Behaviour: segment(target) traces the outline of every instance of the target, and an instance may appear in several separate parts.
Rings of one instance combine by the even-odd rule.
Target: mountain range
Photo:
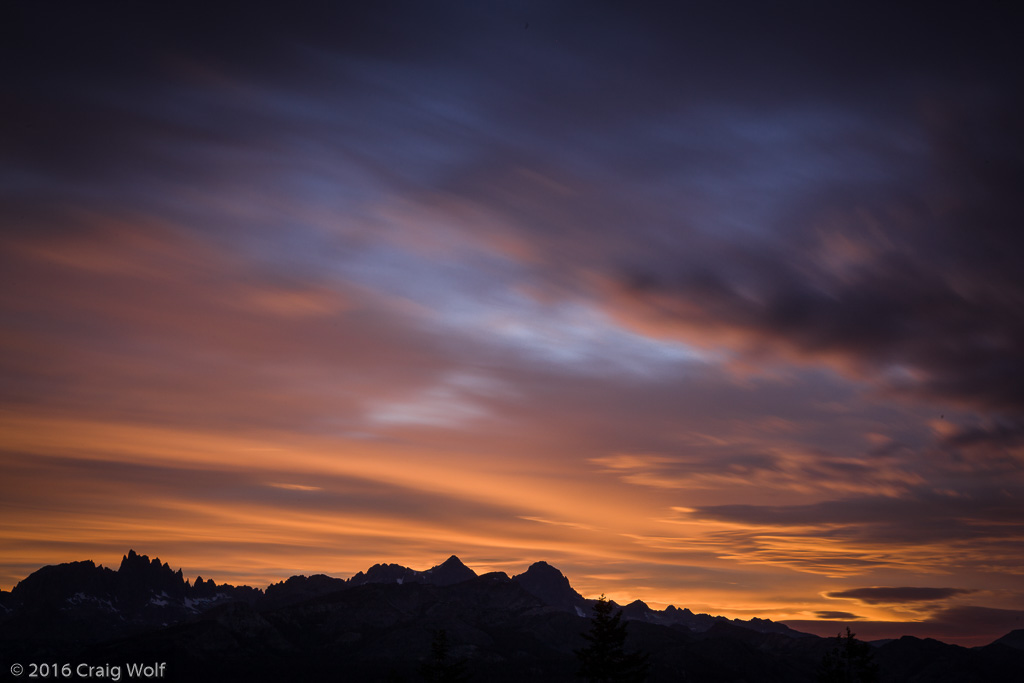
[[[431,569],[419,571],[395,564],[378,564],[345,580],[324,575],[296,576],[262,589],[222,584],[200,577],[193,584],[167,564],[130,550],[115,571],[86,560],[43,567],[0,595],[0,642],[4,671],[14,663],[51,662],[105,666],[166,662],[165,681],[277,680],[416,681],[440,631],[446,634],[449,658],[460,663],[474,681],[573,681],[577,665],[574,650],[584,647],[594,601],[583,598],[557,568],[539,561],[515,577],[499,572],[478,575],[454,555]],[[657,611],[638,600],[618,608],[627,624],[627,648],[649,654],[649,681],[814,681],[818,662],[838,644],[765,619],[733,620],[669,606]],[[884,681],[1024,681],[1024,630],[1012,632],[986,647],[968,648],[906,636],[873,649]]]

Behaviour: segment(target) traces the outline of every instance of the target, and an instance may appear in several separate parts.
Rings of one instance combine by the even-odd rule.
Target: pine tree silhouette
[[[837,645],[832,651],[825,654],[818,667],[818,683],[876,683],[880,682],[879,666],[874,662],[871,644],[855,639],[855,635],[847,626],[845,639],[841,634],[837,634]]]
[[[587,647],[574,651],[580,663],[579,676],[594,683],[604,683],[619,682],[640,683],[646,679],[648,667],[648,655],[625,651],[626,624],[622,622],[621,610],[613,613],[614,607],[602,593],[593,607],[594,613],[590,631],[582,636],[590,643]]]

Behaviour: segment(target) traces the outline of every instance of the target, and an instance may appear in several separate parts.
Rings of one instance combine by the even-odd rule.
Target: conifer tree
[[[646,679],[648,666],[648,655],[625,651],[626,624],[622,622],[622,615],[602,594],[593,607],[594,615],[589,632],[582,635],[590,644],[586,647],[575,651],[580,663],[579,676],[592,683],[606,683],[617,682],[640,683]]]
[[[855,638],[855,634],[847,626],[845,639],[841,634],[837,634],[837,646],[823,657],[818,669],[818,683],[876,683],[880,680],[879,667],[874,661],[871,645]]]

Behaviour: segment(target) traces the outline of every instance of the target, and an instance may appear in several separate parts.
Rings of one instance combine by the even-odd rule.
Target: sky
[[[3,24],[0,143],[0,588],[8,589],[41,565],[84,559],[115,567],[129,547],[217,581],[263,586],[301,572],[347,577],[380,561],[427,569],[455,553],[474,570],[517,574],[539,559],[554,564],[582,594],[743,618],[764,617],[830,636],[847,624],[862,637],[927,636],[971,646],[1024,626],[1024,107],[1020,10],[993,3],[923,11],[861,3],[434,2],[380,2],[297,8],[17,3]]]

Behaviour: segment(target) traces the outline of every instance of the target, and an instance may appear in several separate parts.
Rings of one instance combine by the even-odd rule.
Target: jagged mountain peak
[[[420,573],[402,565],[396,564],[383,564],[377,563],[364,572],[360,571],[349,579],[348,583],[352,585],[361,585],[369,583],[399,583],[421,581]]]
[[[149,565],[151,561],[147,555],[136,553],[135,549],[130,549],[127,554],[122,555],[121,567],[130,566],[136,566]],[[159,565],[159,560],[154,557],[154,561]]]
[[[116,574],[107,568],[98,566],[91,560],[85,560],[45,566],[34,572],[17,584],[10,593],[14,601],[37,605],[60,605],[80,591],[107,596],[115,586]]]
[[[537,561],[532,564],[521,576],[529,574],[530,575],[547,575],[560,577],[564,577],[561,571],[555,567],[544,561]]]
[[[149,600],[149,592],[163,593],[177,600],[183,600],[191,587],[187,586],[181,570],[173,571],[168,563],[163,563],[156,557],[150,559],[147,555],[139,554],[132,549],[124,555],[117,573],[118,597],[124,600],[145,602]]]
[[[435,566],[423,573],[427,582],[435,585],[442,586],[451,585],[476,578],[477,574],[463,563],[457,556],[453,554],[449,558],[439,565]]]
[[[568,586],[568,580],[560,570],[544,561],[539,561],[532,564],[526,571],[521,574],[514,576],[513,579],[522,582],[531,582],[535,583],[540,582],[554,586]]]
[[[466,566],[457,555],[453,554],[443,562],[440,566]]]
[[[572,588],[568,580],[558,569],[543,561],[533,563],[524,573],[513,577],[513,581],[518,582],[527,592],[536,597],[549,606],[582,616],[587,613],[587,604],[583,597]]]
[[[168,563],[161,563],[159,559],[155,557],[151,559],[147,555],[135,553],[134,549],[130,549],[128,554],[122,556],[122,560],[118,570],[120,572],[144,571],[155,572],[164,571],[174,574]]]
[[[348,580],[349,584],[355,586],[371,583],[426,583],[441,586],[451,585],[476,578],[477,574],[463,563],[460,558],[453,554],[442,563],[424,571],[419,571],[397,564],[375,564],[365,572],[360,571]]]

